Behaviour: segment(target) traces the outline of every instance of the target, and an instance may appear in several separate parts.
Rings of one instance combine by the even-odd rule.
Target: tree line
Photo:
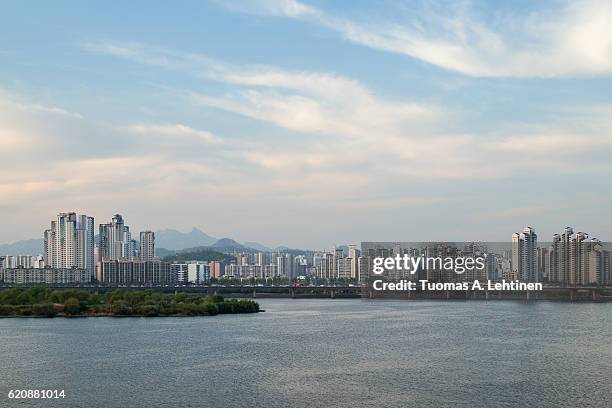
[[[66,316],[194,316],[241,313],[255,313],[260,311],[258,302],[250,300],[225,299],[219,295],[203,297],[193,294],[178,293],[173,295],[160,293],[152,290],[140,291],[116,290],[101,294],[79,289],[55,290],[44,287],[14,288],[0,291],[0,316],[39,316],[43,317]]]

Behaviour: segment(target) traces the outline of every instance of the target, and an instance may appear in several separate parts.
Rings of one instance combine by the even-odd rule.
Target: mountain
[[[286,246],[279,246],[275,248],[271,251],[280,252],[284,252],[289,253],[295,255],[304,255],[308,253],[310,251],[294,248],[290,248]]]
[[[273,250],[272,249],[265,246],[256,242],[246,242],[242,245],[248,248],[256,250],[262,252],[270,252]]]
[[[197,228],[193,228],[190,232],[184,233],[177,230],[171,229],[160,230],[155,232],[155,243],[156,247],[171,250],[179,250],[187,248],[192,248],[200,246],[210,246],[217,242],[217,239],[208,235]]]
[[[171,229],[160,230],[155,232],[155,236],[156,256],[165,257],[180,252],[192,252],[206,250],[225,252],[242,251],[259,251],[263,252],[284,251],[298,254],[306,252],[298,249],[293,249],[283,246],[272,249],[256,242],[247,242],[241,244],[234,240],[229,238],[217,239],[208,235],[197,228],[193,228],[190,232],[186,233]],[[40,255],[43,251],[43,239],[30,239],[8,244],[0,244],[0,255]],[[96,234],[96,245],[98,242],[98,237]]]
[[[191,248],[167,254],[163,256],[163,260],[169,262],[203,261],[225,261],[234,259],[232,256],[216,251],[206,247],[201,247],[197,248]]]
[[[224,258],[222,259],[228,259],[233,258],[227,253],[232,253],[235,251],[254,251],[253,249],[244,247],[234,240],[227,238],[216,241],[213,245],[207,246],[201,246],[186,248],[175,250],[171,250],[164,248],[156,248],[156,255],[161,258],[166,259],[187,259],[195,254],[204,254],[204,256],[212,255],[214,257],[218,254],[222,254]],[[190,260],[205,260],[198,258],[194,258]],[[212,259],[215,260],[222,260],[220,259]]]
[[[174,254],[178,252],[178,250],[169,250],[165,248],[160,248],[156,247],[155,250],[155,255],[161,258]]]
[[[247,248],[234,240],[229,238],[223,238],[216,241],[213,245],[209,246],[213,249],[224,250],[224,251],[243,250]]]
[[[15,242],[10,244],[0,244],[0,255],[39,255],[43,253],[43,239],[29,239]]]

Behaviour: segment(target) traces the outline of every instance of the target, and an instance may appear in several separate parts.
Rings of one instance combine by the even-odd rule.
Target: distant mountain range
[[[15,242],[10,244],[0,244],[0,255],[41,255],[43,251],[43,239],[29,239]]]
[[[265,252],[270,252],[274,250],[256,242],[245,242],[243,245],[248,248],[254,249],[258,251]]]
[[[308,251],[297,249],[293,249],[286,247],[269,248],[255,242],[248,242],[241,244],[234,240],[229,238],[221,238],[211,245],[192,247],[174,250],[170,250],[165,248],[156,248],[156,255],[163,258],[170,256],[183,255],[189,253],[193,253],[210,252],[230,254],[236,251],[252,252],[256,252],[260,251],[267,252],[282,251],[292,253],[295,255],[304,254]]]
[[[249,242],[241,244],[234,240],[229,238],[224,238],[218,239],[206,234],[197,228],[193,228],[190,233],[183,233],[179,231],[171,229],[162,230],[156,232],[155,240],[156,248],[168,250],[172,252],[198,249],[204,247],[215,250],[227,252],[231,252],[235,250],[244,250],[271,251],[273,250],[256,242]]]
[[[252,250],[265,252],[279,250],[291,250],[283,246],[275,248],[270,248],[256,242],[247,242],[241,244],[234,240],[229,238],[225,238],[217,239],[194,227],[190,232],[184,233],[177,230],[169,229],[160,230],[155,232],[155,242],[157,255],[163,257],[181,251],[206,248],[222,252],[245,251]],[[0,255],[40,255],[43,251],[43,239],[30,239],[15,242],[10,244],[0,244]],[[300,250],[292,250],[290,251],[303,252]]]
[[[177,250],[202,246],[210,246],[217,242],[217,238],[212,237],[194,227],[190,232],[184,233],[177,230],[171,229],[160,230],[155,232],[155,243],[156,247],[169,249],[170,250]]]

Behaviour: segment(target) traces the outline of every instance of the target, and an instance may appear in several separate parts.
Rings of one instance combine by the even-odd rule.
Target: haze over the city
[[[94,216],[98,225],[120,212],[135,231],[174,228],[188,232],[195,226],[211,236],[300,248],[324,248],[332,244],[363,241],[510,240],[510,234],[532,224],[544,241],[568,225],[606,241],[612,239],[612,192],[609,187],[612,163],[612,1],[480,2],[451,2],[435,5],[425,1],[338,4],[330,1],[255,0],[230,2],[185,1],[178,4],[137,1],[126,3],[56,1],[52,3],[11,2],[1,5],[0,24],[0,243],[40,237],[58,212],[73,211]]]

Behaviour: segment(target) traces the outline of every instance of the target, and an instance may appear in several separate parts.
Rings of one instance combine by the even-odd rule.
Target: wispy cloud
[[[446,113],[438,106],[421,102],[387,99],[380,97],[358,81],[332,73],[284,70],[276,67],[258,65],[238,66],[218,61],[205,56],[131,43],[119,44],[105,42],[86,45],[88,49],[101,53],[129,59],[136,62],[187,73],[196,77],[238,86],[239,90],[232,90],[221,96],[188,91],[184,92],[195,103],[226,110],[296,131],[332,134],[336,136],[381,138],[382,134],[397,134],[397,130],[403,127],[420,128],[439,120]]]
[[[566,122],[563,129],[553,124],[538,125],[537,129],[513,129],[491,134],[480,134],[468,131],[450,132],[445,129],[454,118],[440,106],[381,97],[360,82],[347,77],[328,73],[285,70],[277,67],[256,65],[251,66],[230,64],[201,55],[157,48],[141,44],[108,44],[94,47],[97,52],[111,55],[209,80],[230,84],[229,90],[222,95],[183,90],[174,91],[197,106],[221,109],[294,132],[326,137],[313,139],[301,153],[289,145],[273,149],[259,146],[234,146],[223,154],[242,158],[246,163],[269,170],[300,173],[304,170],[326,172],[369,168],[372,175],[392,174],[429,179],[483,180],[504,177],[529,171],[568,171],[568,163],[580,164],[580,171],[596,171],[606,164],[594,159],[587,166],[583,157],[588,152],[609,151],[612,146],[607,130],[611,127],[606,114],[591,116],[590,124],[602,123],[587,132],[574,130]],[[136,128],[142,132],[160,132],[158,127]]]
[[[244,1],[232,9],[258,14],[299,19],[321,25],[338,33],[351,42],[373,48],[409,56],[440,67],[472,76],[499,77],[546,77],[608,75],[612,74],[612,2],[592,0],[570,1],[561,4],[553,2],[553,7],[519,17],[512,15],[497,15],[489,21],[464,2],[436,7],[424,7],[419,15],[413,16],[408,21],[399,23],[395,20],[349,19],[296,1],[280,0]]]
[[[80,113],[70,111],[56,106],[50,106],[38,103],[28,102],[24,102],[22,97],[8,92],[0,88],[0,104],[8,105],[21,111],[28,112],[42,113],[63,116],[75,119],[85,119]]]
[[[182,124],[158,124],[139,123],[135,124],[132,124],[126,127],[127,131],[134,134],[148,136],[160,136],[170,138],[172,142],[178,142],[182,139],[187,138],[191,138],[212,144],[220,143],[223,140],[210,132],[193,128]]]
[[[246,12],[264,15],[269,15],[289,17],[296,17],[308,15],[314,15],[319,14],[319,11],[315,8],[294,0],[243,0],[245,1],[227,2],[218,1],[218,3],[227,8],[237,11]]]

